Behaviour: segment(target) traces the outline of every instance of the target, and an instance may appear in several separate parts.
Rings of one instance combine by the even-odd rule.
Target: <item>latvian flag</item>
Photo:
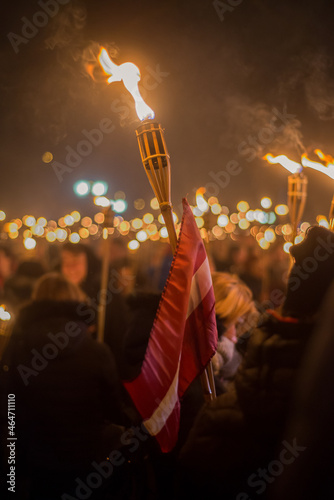
[[[180,416],[180,399],[189,385],[204,369],[215,352],[217,344],[217,332],[214,307],[215,302],[208,260],[204,245],[188,202],[183,199],[183,216],[178,245],[167,281],[152,328],[141,372],[135,379],[124,384],[138,410],[143,418],[143,424],[151,435],[155,436],[163,452],[171,452],[177,441]]]

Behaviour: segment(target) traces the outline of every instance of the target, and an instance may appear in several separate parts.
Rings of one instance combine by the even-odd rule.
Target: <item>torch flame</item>
[[[273,164],[280,164],[290,172],[293,174],[299,173],[302,171],[303,167],[301,164],[291,160],[286,156],[284,155],[280,155],[275,157],[271,154],[267,154],[262,158]]]
[[[206,212],[208,210],[209,206],[203,195],[206,191],[206,188],[204,187],[200,187],[196,192],[196,202],[197,206],[202,212]]]
[[[6,309],[5,305],[1,304],[3,305],[0,305],[0,320],[5,321],[9,321],[11,319],[11,315],[10,314]]]
[[[325,174],[331,178],[334,179],[334,164],[332,163],[328,163],[324,165],[318,162],[315,162],[309,159],[306,154],[302,155],[302,166],[312,168]],[[318,155],[320,158],[319,154]],[[324,157],[326,156],[325,154]]]
[[[110,58],[106,49],[102,48],[98,57],[100,63],[106,74],[111,76],[106,80],[110,83],[119,81],[123,81],[124,86],[131,94],[135,102],[135,106],[138,117],[141,121],[148,118],[153,119],[155,115],[153,110],[146,104],[141,95],[138,86],[141,77],[139,68],[134,64],[130,62],[127,62],[117,66]]]

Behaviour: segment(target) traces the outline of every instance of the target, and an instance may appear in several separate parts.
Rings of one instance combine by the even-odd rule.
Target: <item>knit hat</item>
[[[323,227],[314,226],[309,229],[304,240],[300,243],[291,247],[290,252],[295,261],[289,276],[287,295],[283,307],[283,315],[301,318],[312,317],[317,313],[326,292],[334,278],[334,233]]]

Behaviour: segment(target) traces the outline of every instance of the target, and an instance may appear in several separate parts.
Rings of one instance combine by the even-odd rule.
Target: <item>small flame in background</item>
[[[303,154],[302,157],[301,161],[303,166],[306,167],[312,168],[325,174],[329,177],[333,179],[334,179],[334,168],[333,159],[330,155],[326,155],[320,150],[315,150],[315,152],[318,156],[319,158],[324,160],[326,163],[324,166],[322,163],[313,161],[308,158],[306,154]]]
[[[301,164],[291,160],[286,156],[284,155],[280,155],[275,157],[271,154],[267,154],[262,158],[273,164],[280,164],[290,172],[293,174],[299,173],[302,171],[303,167]]]
[[[206,190],[203,186],[196,191],[196,202],[197,206],[202,212],[206,212],[209,208],[209,206],[207,202],[204,197],[204,192],[205,194]]]
[[[5,321],[9,321],[11,318],[10,312],[6,311],[5,305],[0,305],[0,320]]]
[[[155,115],[153,110],[146,104],[141,95],[138,86],[141,77],[139,68],[134,64],[130,62],[127,62],[117,66],[110,58],[106,49],[102,47],[98,59],[104,71],[107,75],[110,75],[107,81],[111,83],[119,81],[123,81],[124,86],[131,94],[135,102],[135,106],[138,117],[141,121],[145,119],[153,119]]]
[[[262,158],[273,164],[280,164],[289,171],[293,174],[301,172],[305,167],[314,169],[323,173],[334,180],[334,160],[332,156],[324,154],[319,148],[313,151],[318,157],[326,163],[325,165],[319,162],[313,161],[304,153],[301,158],[301,163],[294,162],[284,155],[280,155],[275,157],[271,154],[267,154]]]

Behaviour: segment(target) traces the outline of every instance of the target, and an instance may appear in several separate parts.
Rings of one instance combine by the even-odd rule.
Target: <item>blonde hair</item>
[[[212,279],[216,303],[215,310],[218,317],[223,321],[226,326],[237,322],[240,318],[244,318],[245,322],[248,327],[252,326],[256,321],[258,314],[253,300],[251,291],[246,284],[241,281],[237,275],[215,272],[212,275]]]
[[[88,300],[85,294],[78,286],[67,281],[60,273],[53,272],[43,275],[36,283],[32,295],[32,300],[37,301],[47,300],[62,301],[76,301],[85,302]]]

